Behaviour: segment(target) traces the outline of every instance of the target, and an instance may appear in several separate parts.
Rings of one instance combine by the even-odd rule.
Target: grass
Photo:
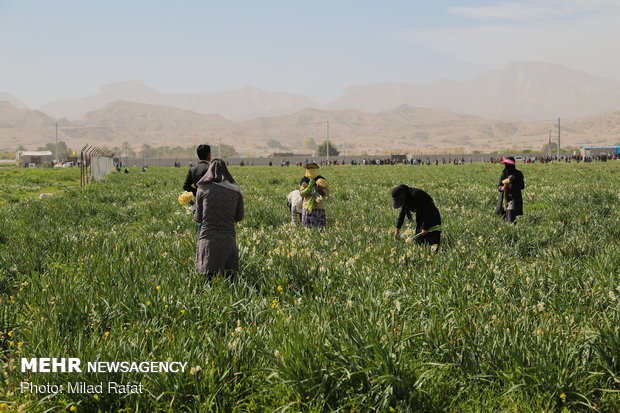
[[[0,205],[4,203],[19,203],[27,198],[37,196],[42,193],[50,193],[55,194],[72,187],[79,186],[80,182],[80,168],[24,168],[5,167],[0,169],[0,181],[2,184],[0,187]]]
[[[548,411],[616,411],[620,403],[620,218],[617,212],[620,172],[616,164],[554,164],[521,166],[525,176],[525,214],[514,227],[493,216],[499,168],[491,165],[369,166],[320,168],[331,185],[327,212],[330,227],[322,233],[290,227],[285,198],[303,173],[300,167],[232,167],[231,172],[244,189],[246,216],[237,229],[242,270],[235,284],[218,279],[209,284],[193,270],[196,225],[177,203],[185,170],[151,167],[147,173],[113,174],[103,181],[79,189],[69,171],[45,170],[38,176],[10,175],[11,184],[31,188],[16,202],[2,192],[0,231],[0,357],[4,374],[0,400],[8,409],[30,411],[187,411],[425,411],[429,412]],[[401,182],[424,189],[434,198],[443,218],[443,250],[438,254],[391,237],[396,214],[390,203],[390,189]],[[65,356],[90,361],[186,361],[190,370],[182,374],[98,373],[20,373],[19,358]],[[147,392],[123,396],[76,394],[39,395],[19,392],[19,384],[25,379],[38,384],[74,381],[142,383]],[[55,197],[43,199],[31,197],[46,186],[63,189]]]

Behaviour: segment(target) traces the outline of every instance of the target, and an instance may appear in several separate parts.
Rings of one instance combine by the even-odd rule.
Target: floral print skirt
[[[324,209],[314,209],[311,211],[304,209],[302,212],[302,227],[325,227],[327,223],[326,214]]]

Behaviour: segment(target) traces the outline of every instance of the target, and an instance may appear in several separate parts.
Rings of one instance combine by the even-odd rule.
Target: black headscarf
[[[393,208],[401,208],[405,210],[407,218],[412,221],[412,216],[409,207],[411,203],[412,194],[411,193],[411,188],[406,185],[402,184],[392,189],[391,193],[392,197],[392,204]]]

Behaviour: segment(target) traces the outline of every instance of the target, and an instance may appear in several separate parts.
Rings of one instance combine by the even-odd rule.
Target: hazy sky
[[[620,80],[620,0],[439,1],[303,0],[139,1],[0,0],[0,92],[7,92],[35,107],[52,100],[75,98],[96,94],[103,84],[135,79],[163,92],[178,93],[210,92],[253,85],[267,90],[302,93],[324,103],[334,98],[348,85],[392,81],[428,83],[438,78],[468,79],[491,69],[498,69],[512,61],[534,60],[555,63],[603,77]]]

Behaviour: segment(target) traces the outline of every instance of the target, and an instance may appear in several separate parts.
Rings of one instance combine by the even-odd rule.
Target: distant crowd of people
[[[609,153],[605,154],[588,155],[584,156],[580,155],[563,155],[559,157],[547,155],[525,156],[522,160],[525,164],[542,163],[562,162],[566,163],[577,162],[575,163],[584,162],[605,162],[609,160],[615,160],[620,159],[620,155]],[[502,158],[491,158],[490,163],[496,163],[500,162]]]
[[[449,164],[458,165],[471,164],[475,162],[490,163],[494,164],[502,161],[504,157],[492,157],[476,159],[472,157],[457,156],[440,157],[402,157],[381,158],[365,158],[345,160],[344,158],[340,160],[336,159],[328,161],[324,160],[318,163],[319,166],[358,165],[412,165],[416,166],[421,165],[444,165]],[[584,156],[580,155],[561,155],[560,157],[547,155],[536,155],[517,157],[517,161],[522,162],[526,164],[562,162],[568,163],[573,162],[587,162],[615,160],[620,159],[620,155],[609,153],[607,154],[601,154]],[[308,158],[305,162],[299,161],[292,163],[288,160],[279,160],[279,166],[283,167],[292,165],[297,166],[302,166],[311,162]],[[254,165],[254,162],[240,161],[239,166]],[[276,164],[272,161],[268,161],[268,165],[273,166]]]
[[[425,164],[429,165],[433,164],[437,165],[440,163],[438,159],[431,160],[430,158],[423,159],[419,158],[413,158],[400,157],[396,158],[364,158],[356,160],[355,159],[349,160],[348,165],[396,165],[400,164],[421,165]],[[324,160],[319,163],[320,166],[328,166],[347,165],[347,161],[343,159],[339,161],[336,159],[332,161],[328,161]],[[454,160],[450,157],[447,161],[444,157],[441,162],[443,164],[449,163],[460,164],[465,164],[465,158],[454,158]],[[310,162],[307,158],[305,162],[299,161],[295,163],[295,166],[302,166]],[[289,166],[292,164],[287,160],[280,161],[280,166]],[[273,167],[274,163],[270,161],[268,165]],[[474,160],[470,158],[469,161],[471,164]]]
[[[475,162],[490,163],[494,164],[502,161],[503,157],[475,157],[453,156],[441,157],[434,156],[428,157],[416,157],[395,156],[387,158],[380,158],[338,159],[317,161],[318,166],[359,165],[412,165],[416,166],[423,165],[444,165],[449,164],[458,165],[471,164]],[[521,156],[516,158],[518,162],[522,162],[526,164],[562,162],[566,163],[575,162],[603,162],[620,159],[620,155],[613,153],[605,153],[585,156],[573,154],[571,155],[561,155],[560,157],[548,155],[531,155]],[[271,160],[266,162],[268,166],[275,166],[276,164],[282,167],[287,167],[292,165],[300,167],[314,161],[306,158],[305,161],[301,161],[291,162],[290,160],[284,159],[275,162]],[[256,162],[248,160],[240,160],[238,166],[254,166]],[[127,166],[124,163],[119,161],[115,165],[118,171]],[[176,168],[182,167],[182,163],[175,160],[173,164]],[[188,163],[191,169],[194,163]],[[258,165],[264,165],[264,163],[259,162]],[[227,165],[232,165],[228,161]],[[135,163],[132,167],[136,167]]]

